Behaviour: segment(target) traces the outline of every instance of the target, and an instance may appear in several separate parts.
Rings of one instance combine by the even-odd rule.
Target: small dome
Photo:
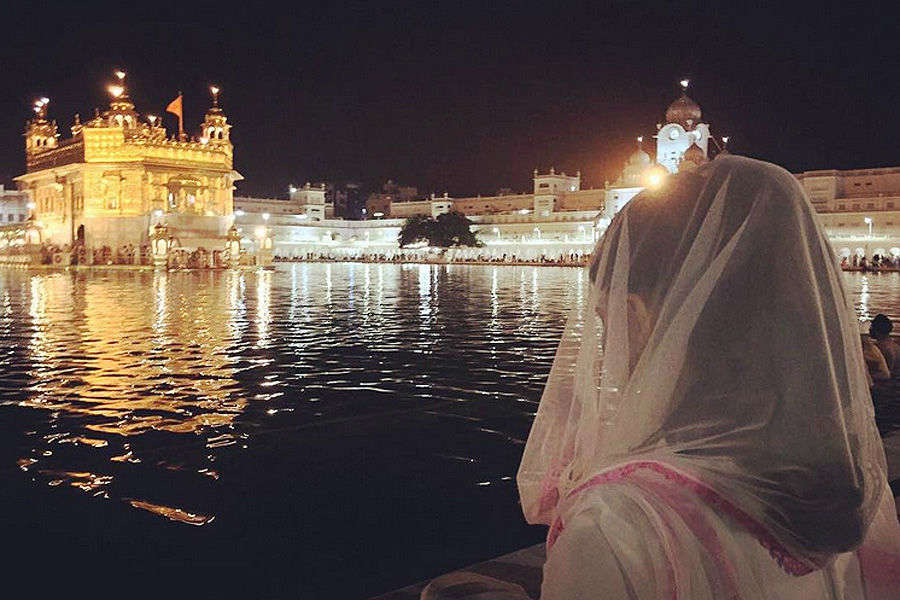
[[[674,101],[668,108],[666,112],[666,120],[670,123],[678,123],[686,127],[699,123],[702,115],[699,105],[693,100],[683,93],[682,96]]]
[[[638,149],[629,157],[628,162],[629,165],[649,165],[651,161],[649,154],[642,150],[643,149]]]
[[[707,158],[702,148],[701,148],[695,143],[690,146],[685,152],[681,161],[687,162],[691,162],[698,165],[706,162]]]

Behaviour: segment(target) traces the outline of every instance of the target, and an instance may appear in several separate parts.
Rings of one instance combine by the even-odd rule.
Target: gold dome
[[[666,112],[666,121],[669,123],[677,123],[689,129],[694,125],[700,122],[702,114],[699,105],[685,94],[682,94],[682,96],[675,100],[668,108]]]

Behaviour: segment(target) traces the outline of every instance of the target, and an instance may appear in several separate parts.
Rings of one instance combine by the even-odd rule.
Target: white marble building
[[[11,190],[5,189],[5,186],[0,185],[0,226],[6,226],[26,221],[30,213],[31,208],[31,204],[27,191]]]
[[[884,255],[900,256],[900,167],[841,170],[808,171],[796,175],[800,181],[817,212],[837,254],[842,257]]]
[[[453,210],[463,213],[473,222],[472,229],[485,246],[475,251],[484,256],[514,256],[527,259],[552,256],[588,254],[618,211],[643,189],[663,184],[667,175],[708,162],[712,144],[723,150],[727,137],[720,146],[711,136],[709,125],[703,122],[700,106],[686,95],[687,81],[682,81],[682,94],[666,109],[666,122],[659,124],[655,140],[655,159],[643,149],[643,137],[615,181],[597,189],[582,189],[581,174],[534,171],[531,193],[457,198],[447,195],[387,202],[385,217],[366,221],[346,221],[333,218],[333,210],[325,201],[324,186],[291,187],[289,200],[234,197],[235,218],[246,244],[253,245],[261,227],[272,235],[276,256],[295,257],[320,254],[351,256],[366,254],[392,255],[398,251],[397,237],[405,219],[414,216],[436,216]],[[797,175],[812,201],[839,255],[900,254],[900,167],[846,171],[808,171]]]

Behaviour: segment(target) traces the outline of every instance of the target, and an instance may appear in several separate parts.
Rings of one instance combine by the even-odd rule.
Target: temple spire
[[[109,127],[123,127],[127,129],[132,129],[138,126],[138,114],[136,113],[134,104],[131,102],[125,82],[126,74],[123,70],[118,69],[114,71],[116,82],[107,86],[107,90],[111,97],[109,110],[103,113]]]

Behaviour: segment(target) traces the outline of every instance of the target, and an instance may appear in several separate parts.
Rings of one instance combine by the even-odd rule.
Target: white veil
[[[590,266],[591,289],[584,321],[569,317],[516,477],[527,521],[552,525],[560,518],[560,500],[599,474],[636,463],[663,465],[686,476],[741,513],[808,570],[822,568],[835,554],[858,548],[881,502],[894,503],[887,486],[884,451],[875,425],[855,317],[844,293],[833,253],[797,181],[783,168],[731,155],[675,177],[658,191],[641,193],[616,216],[596,250]]]

